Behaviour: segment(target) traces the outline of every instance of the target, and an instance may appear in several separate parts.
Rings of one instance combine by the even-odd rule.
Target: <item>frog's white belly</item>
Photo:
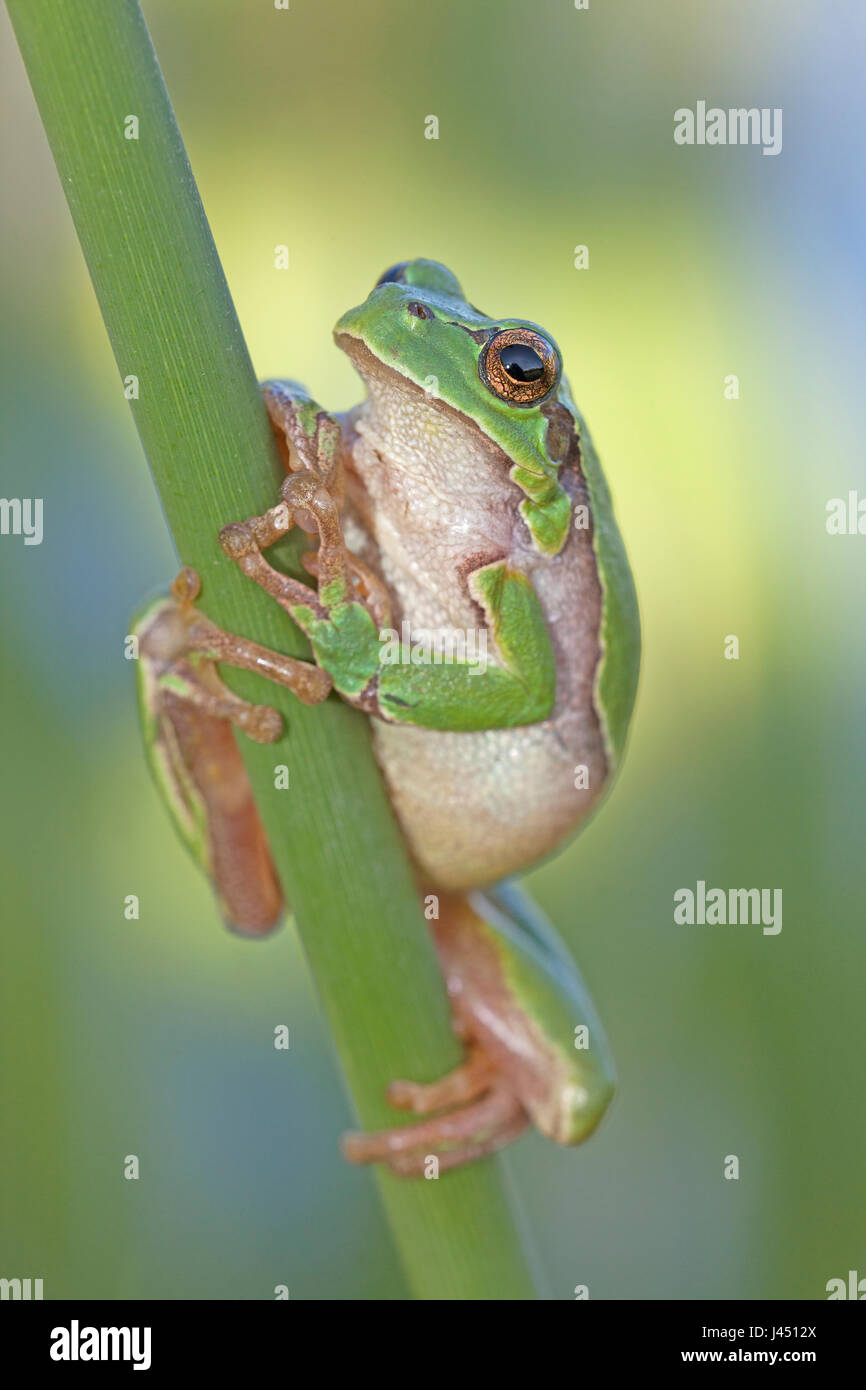
[[[374,726],[375,751],[390,789],[394,807],[417,864],[434,885],[453,890],[477,887],[529,867],[554,849],[577,828],[590,806],[590,792],[574,790],[575,765],[582,760],[575,741],[559,743],[562,726],[552,722],[532,727],[461,734],[388,726],[377,721]]]
[[[572,530],[563,552],[553,559],[535,553],[517,509],[522,494],[507,476],[507,461],[489,441],[478,439],[467,449],[465,426],[452,441],[447,437],[453,418],[439,414],[426,428],[417,458],[393,424],[384,438],[379,421],[361,421],[353,449],[355,469],[363,488],[345,514],[346,542],[379,570],[392,596],[394,628],[407,620],[411,630],[437,628],[478,629],[480,613],[469,597],[464,576],[470,571],[501,556],[531,578],[545,612],[557,662],[557,697],[551,718],[537,725],[468,733],[436,731],[372,720],[374,745],[397,816],[422,875],[434,885],[454,890],[480,886],[526,868],[554,850],[579,824],[601,792],[609,769],[593,697],[601,603],[589,534]],[[410,440],[419,439],[416,401]]]

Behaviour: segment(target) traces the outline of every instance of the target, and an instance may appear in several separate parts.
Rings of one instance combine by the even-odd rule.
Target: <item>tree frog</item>
[[[398,1175],[421,1176],[432,1152],[441,1170],[483,1157],[533,1125],[555,1141],[572,1145],[592,1133],[612,1097],[613,1071],[608,1044],[577,969],[547,923],[508,880],[560,847],[597,803],[621,757],[638,681],[639,627],[633,583],[599,463],[562,371],[560,351],[547,331],[521,319],[491,318],[469,304],[454,274],[437,262],[417,258],[386,270],[364,302],[339,319],[334,336],[366,384],[366,400],[341,417],[325,411],[295,382],[268,381],[262,391],[287,469],[279,500],[265,514],[224,525],[219,540],[226,555],[281,605],[310,639],[313,661],[299,661],[219,630],[195,609],[199,578],[189,568],[138,618],[140,704],[151,767],[185,841],[212,878],[228,922],[250,935],[268,932],[281,916],[281,894],[232,730],[268,742],[281,732],[277,711],[237,699],[218,677],[220,663],[257,670],[313,704],[334,691],[370,717],[376,755],[415,866],[420,894],[438,900],[439,914],[431,925],[465,1059],[455,1071],[431,1084],[396,1079],[386,1091],[390,1104],[418,1118],[380,1133],[347,1135],[342,1148],[353,1162],[383,1162]],[[310,584],[280,573],[266,559],[267,548],[296,525],[315,541],[304,557]]]

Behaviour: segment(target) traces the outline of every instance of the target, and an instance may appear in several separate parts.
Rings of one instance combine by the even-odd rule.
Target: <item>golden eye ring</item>
[[[511,328],[498,331],[486,344],[479,359],[479,373],[483,382],[493,394],[509,404],[520,406],[533,406],[546,397],[558,384],[560,369],[559,355],[554,345],[536,331],[528,328]]]

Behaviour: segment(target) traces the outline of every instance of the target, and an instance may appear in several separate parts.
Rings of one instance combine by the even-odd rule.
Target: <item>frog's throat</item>
[[[534,451],[531,457],[512,462],[508,475],[524,494],[519,510],[535,548],[544,555],[555,556],[562,550],[568,537],[571,521],[571,500],[559,480],[560,463],[546,459]],[[345,351],[368,386],[371,378],[389,367],[359,339],[348,333],[334,333],[337,344]],[[431,399],[442,409],[454,410],[447,402],[431,394],[403,363],[400,369],[405,381]],[[506,458],[510,457],[501,440],[476,419],[466,421],[495,444]]]

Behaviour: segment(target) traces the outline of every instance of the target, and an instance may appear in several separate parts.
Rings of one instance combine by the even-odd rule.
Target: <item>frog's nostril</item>
[[[428,309],[421,303],[414,301],[407,304],[407,312],[412,316],[422,319],[428,319],[433,316]]]

